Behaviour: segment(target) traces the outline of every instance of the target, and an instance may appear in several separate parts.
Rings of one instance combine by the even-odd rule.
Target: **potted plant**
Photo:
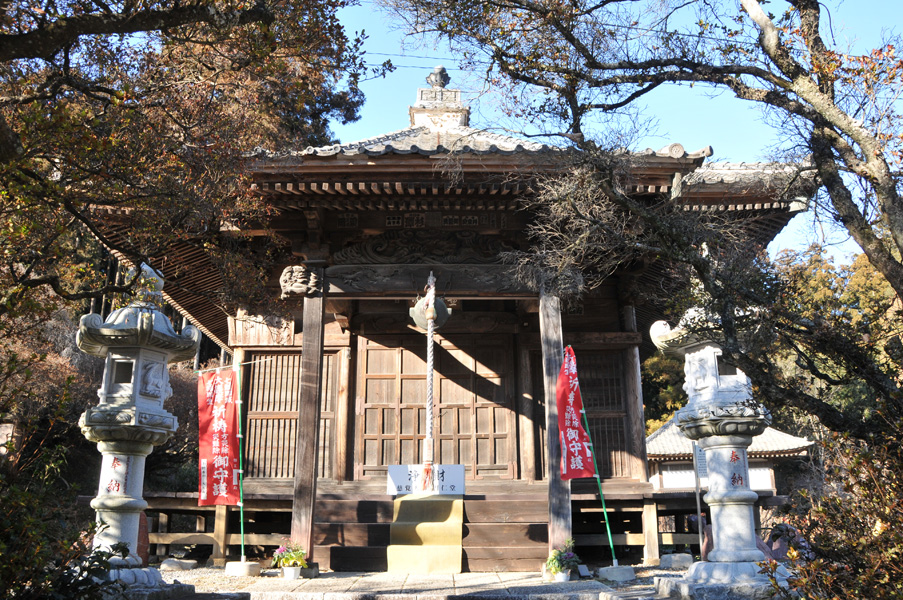
[[[286,579],[298,579],[301,573],[301,569],[307,568],[307,564],[305,560],[306,551],[298,544],[293,542],[290,542],[278,548],[274,554],[272,565],[274,567],[282,567],[283,575]]]
[[[573,539],[567,539],[562,547],[556,548],[552,550],[545,564],[546,572],[552,576],[555,581],[568,581],[572,570],[576,569],[580,561],[578,557],[574,552],[574,543]]]

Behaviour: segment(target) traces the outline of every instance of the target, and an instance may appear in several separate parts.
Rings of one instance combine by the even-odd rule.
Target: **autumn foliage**
[[[74,509],[75,493],[92,494],[83,479],[100,457],[77,429],[78,416],[96,397],[97,371],[72,344],[74,318],[88,310],[90,300],[127,299],[137,281],[111,268],[109,252],[128,263],[147,262],[167,274],[167,255],[176,247],[204,253],[209,263],[225,275],[208,299],[224,308],[258,300],[260,274],[281,247],[277,239],[251,253],[234,225],[265,220],[266,209],[249,190],[244,165],[257,146],[276,151],[331,142],[330,120],[354,121],[363,98],[357,84],[368,71],[361,58],[362,35],[346,33],[336,14],[345,1],[295,0],[155,0],[128,2],[26,0],[0,3],[0,421],[15,424],[18,434],[0,470],[0,598],[78,597],[97,593],[75,582],[86,548],[80,535],[92,516]],[[171,440],[148,463],[149,475],[174,483],[179,475],[156,467],[188,462],[192,447],[186,433]],[[190,404],[172,407],[184,422],[191,422]],[[188,376],[175,377],[174,389],[185,388]]]
[[[236,223],[261,220],[266,211],[249,192],[243,164],[257,146],[272,150],[331,142],[328,120],[354,121],[363,98],[356,84],[364,73],[359,38],[347,35],[335,14],[343,2],[264,0],[256,3],[198,0],[185,3],[165,0],[111,5],[87,0],[60,3],[36,1],[0,4],[0,140],[0,214],[4,226],[0,238],[0,315],[13,310],[39,287],[71,300],[129,290],[133,281],[114,282],[97,268],[93,238],[131,263],[148,262],[164,270],[166,252],[179,242],[206,249],[212,261],[255,281],[267,252],[247,257],[240,238],[222,233]],[[234,292],[223,285],[214,300],[221,304],[253,298],[235,298],[258,287],[252,285]]]

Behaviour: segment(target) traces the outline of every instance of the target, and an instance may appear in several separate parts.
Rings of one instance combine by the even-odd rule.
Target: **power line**
[[[386,53],[380,52],[375,52],[365,51],[365,53],[370,55],[377,56],[382,56],[417,59],[434,60],[452,61],[456,61],[458,59],[447,57],[424,56],[401,54]]]

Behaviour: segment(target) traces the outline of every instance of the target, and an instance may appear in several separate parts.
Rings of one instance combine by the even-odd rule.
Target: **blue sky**
[[[365,82],[362,87],[367,99],[358,122],[344,126],[336,124],[332,129],[343,142],[358,140],[403,128],[408,125],[407,107],[414,101],[417,88],[426,86],[424,79],[437,64],[445,65],[453,79],[450,87],[462,88],[474,111],[473,124],[480,127],[492,126],[493,113],[491,97],[475,97],[481,83],[478,74],[461,71],[448,48],[419,45],[405,38],[371,0],[363,0],[361,6],[343,9],[342,20],[349,32],[364,30],[370,36],[365,45],[369,62],[378,63],[390,58],[398,69],[384,78]],[[715,154],[710,160],[740,162],[767,161],[769,148],[780,141],[776,130],[763,122],[757,108],[725,94],[713,95],[706,88],[668,86],[646,96],[645,115],[655,117],[658,124],[655,134],[643,139],[638,146],[657,149],[678,141],[690,152],[711,145]],[[852,43],[853,51],[864,51],[878,43],[882,30],[902,31],[903,13],[897,0],[849,0],[839,3],[828,0],[824,3],[830,7],[833,33],[840,48]],[[814,223],[811,214],[796,217],[769,248],[773,253],[782,248],[802,249],[829,233]],[[826,240],[837,245],[835,256],[843,263],[856,246],[844,242],[844,236],[835,232]]]

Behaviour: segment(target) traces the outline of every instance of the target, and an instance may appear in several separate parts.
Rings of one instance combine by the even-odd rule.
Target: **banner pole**
[[[595,478],[596,479],[601,501],[608,540],[612,556],[613,566],[618,566],[618,562],[615,553],[610,525],[604,495],[602,490],[600,473],[596,458],[594,446],[591,435],[585,409],[581,411],[583,418],[583,422],[586,433],[590,441],[590,447],[594,468],[596,473]]]

